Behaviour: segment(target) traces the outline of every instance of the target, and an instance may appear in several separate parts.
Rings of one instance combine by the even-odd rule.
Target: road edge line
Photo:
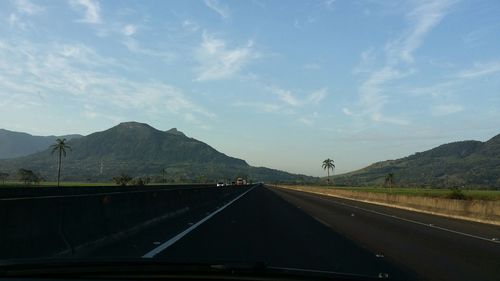
[[[226,204],[199,221],[191,226],[163,243],[142,256],[142,258],[152,258],[172,245],[181,239],[186,235],[211,218],[215,215],[220,212],[245,195],[254,189],[257,186],[254,186]]]
[[[405,210],[422,213],[434,215],[448,218],[457,219],[465,221],[473,222],[496,226],[500,226],[500,221],[487,220],[478,218],[474,218],[457,215],[448,214],[415,208],[399,205],[386,203],[370,200],[354,198],[340,195],[313,191],[299,189],[286,187],[275,185],[271,185],[272,187],[298,191],[308,193],[340,198],[355,201],[377,205]]]

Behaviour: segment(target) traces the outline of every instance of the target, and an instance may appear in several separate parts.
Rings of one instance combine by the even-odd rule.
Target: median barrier
[[[154,187],[146,190],[132,190],[85,194],[77,194],[58,196],[21,198],[17,197],[0,199],[0,259],[50,257],[56,255],[63,255],[70,256],[75,255],[89,247],[96,247],[124,237],[160,221],[177,216],[187,211],[231,199],[244,192],[247,188],[188,187],[163,189]]]

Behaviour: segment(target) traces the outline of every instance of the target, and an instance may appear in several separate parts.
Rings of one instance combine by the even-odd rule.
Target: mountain
[[[181,132],[176,129],[178,128],[173,128],[171,129],[166,131],[167,133],[183,136],[185,136],[184,133]]]
[[[24,156],[47,149],[51,144],[53,144],[58,137],[54,136],[34,136],[26,133],[11,131],[3,129],[0,129],[0,159],[14,158]],[[81,135],[76,135],[72,135],[60,136],[61,138],[72,139],[81,137]]]
[[[335,177],[336,184],[357,186],[362,185],[383,185],[385,177],[388,173],[394,173],[396,184],[400,186],[423,186],[446,187],[466,186],[471,187],[489,187],[500,188],[500,134],[485,142],[475,141],[462,141],[445,144],[432,149],[399,159],[379,162],[357,171],[341,175]]]
[[[68,143],[71,149],[63,160],[62,180],[81,181],[108,181],[122,172],[134,177],[141,176],[149,176],[157,179],[162,176],[165,168],[165,178],[170,181],[195,181],[233,179],[238,176],[264,181],[291,180],[313,178],[304,176],[290,174],[285,172],[266,168],[251,167],[243,160],[228,156],[218,151],[206,144],[193,138],[188,137],[176,129],[172,129],[167,132],[158,130],[146,124],[134,122],[126,122],[101,132],[97,132],[81,138],[71,139]],[[0,171],[6,171],[13,175],[20,168],[30,169],[41,174],[45,178],[52,181],[55,177],[57,168],[57,158],[49,149],[28,156],[0,161]]]

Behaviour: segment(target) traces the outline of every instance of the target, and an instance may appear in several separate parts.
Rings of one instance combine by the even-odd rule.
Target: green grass
[[[364,192],[382,193],[391,194],[396,194],[412,196],[419,196],[434,197],[445,198],[449,197],[453,190],[442,188],[444,189],[418,188],[392,188],[392,189],[380,187],[339,187],[317,186],[318,188],[322,188],[344,190],[348,190]],[[500,200],[500,190],[487,190],[465,189],[461,189],[461,192],[465,195],[466,199],[475,200]]]

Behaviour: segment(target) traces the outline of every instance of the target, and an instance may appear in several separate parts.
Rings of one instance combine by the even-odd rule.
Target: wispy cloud
[[[378,122],[384,122],[402,125],[408,124],[408,121],[400,117],[392,117],[384,116],[384,108],[389,98],[389,92],[387,89],[387,84],[392,83],[413,74],[415,70],[410,66],[414,61],[414,52],[421,46],[426,35],[437,25],[438,25],[447,13],[448,9],[456,1],[452,0],[431,0],[418,3],[410,12],[405,15],[409,25],[408,29],[401,35],[395,39],[391,40],[385,45],[384,52],[386,59],[385,64],[381,67],[373,69],[366,66],[374,63],[374,59],[373,49],[367,50],[361,54],[361,63],[352,71],[357,74],[367,74],[367,78],[362,82],[359,88],[361,111],[359,114],[350,114],[354,116],[362,115],[367,116],[373,121]],[[351,109],[347,110],[352,113]]]
[[[295,97],[294,96],[291,91],[275,87],[271,87],[270,90],[279,97],[279,99],[285,103],[286,104],[294,107],[301,106],[302,103]]]
[[[78,21],[86,23],[97,24],[101,23],[100,6],[100,5],[99,1],[95,0],[70,0],[70,6],[79,11],[83,8],[84,9],[83,13],[84,17]]]
[[[237,73],[252,60],[258,57],[258,55],[253,48],[253,41],[248,41],[247,44],[239,47],[231,48],[227,48],[227,43],[223,40],[215,37],[204,32],[202,38],[202,42],[200,46],[196,51],[196,57],[199,62],[199,65],[196,69],[197,76],[195,80],[197,81],[220,80],[229,78],[233,76]]]
[[[22,14],[33,15],[43,12],[44,8],[41,6],[33,3],[28,0],[16,0],[13,2],[15,6],[17,11]]]
[[[278,98],[278,99],[283,105],[292,109],[294,108],[305,107],[312,105],[315,106],[319,105],[328,95],[328,88],[324,87],[313,91],[306,95],[305,94],[299,95],[291,90],[282,88],[274,85],[267,85],[262,88],[266,91],[271,93]]]
[[[131,36],[135,34],[137,31],[137,26],[132,24],[128,24],[122,27],[122,33],[127,36]]]
[[[0,57],[6,59],[6,64],[0,64],[0,99],[7,102],[6,106],[21,105],[33,109],[52,106],[63,101],[80,109],[82,115],[89,118],[111,116],[106,112],[129,113],[140,111],[146,115],[163,116],[176,115],[184,118],[185,114],[189,113],[201,120],[206,121],[216,117],[214,113],[205,109],[193,101],[180,89],[162,81],[151,80],[141,81],[134,80],[134,73],[127,73],[115,59],[102,56],[92,48],[81,44],[34,44],[24,41],[2,43],[0,49]],[[121,69],[120,75],[115,74],[117,69]],[[43,95],[44,99],[40,99],[39,95]]]
[[[230,17],[230,11],[228,7],[224,5],[221,5],[218,0],[204,0],[205,5],[212,10],[218,14],[222,19],[226,19]]]
[[[195,32],[199,30],[200,28],[200,26],[195,21],[188,19],[187,19],[182,22],[182,26],[186,29],[192,32]]]
[[[454,0],[431,0],[429,1],[425,1],[414,8],[411,12],[407,14],[407,18],[411,26],[403,36],[393,41],[391,41],[385,46],[390,59],[394,63],[398,63],[399,61],[410,62],[414,61],[413,52],[420,47],[425,36],[437,25],[438,25],[447,13],[449,7],[457,1]]]
[[[297,120],[301,123],[307,126],[311,127],[315,124],[317,119],[319,118],[319,114],[316,112],[314,112],[310,114],[305,116],[299,117]]]
[[[232,103],[233,106],[242,107],[247,107],[245,108],[251,107],[257,109],[257,110],[272,113],[279,112],[283,110],[285,108],[281,105],[271,103],[259,102],[248,102],[239,101]]]
[[[484,76],[500,72],[500,61],[493,61],[495,62],[479,63],[475,63],[473,67],[469,69],[463,71],[458,74],[458,78],[475,78]]]
[[[447,104],[445,105],[438,105],[433,107],[432,110],[432,114],[436,116],[443,116],[452,114],[460,112],[464,110],[464,107],[460,105],[454,104]]]
[[[126,46],[129,51],[136,54],[143,55],[151,57],[155,57],[160,59],[165,62],[169,63],[176,59],[176,55],[172,52],[165,51],[161,50],[155,50],[143,47],[138,43],[138,41],[133,38],[126,38],[122,43]]]
[[[312,92],[308,97],[308,101],[309,101],[315,104],[318,104],[325,99],[328,94],[328,89],[325,87]]]
[[[326,8],[329,9],[333,9],[334,5],[334,4],[336,0],[326,0],[323,2]]]

